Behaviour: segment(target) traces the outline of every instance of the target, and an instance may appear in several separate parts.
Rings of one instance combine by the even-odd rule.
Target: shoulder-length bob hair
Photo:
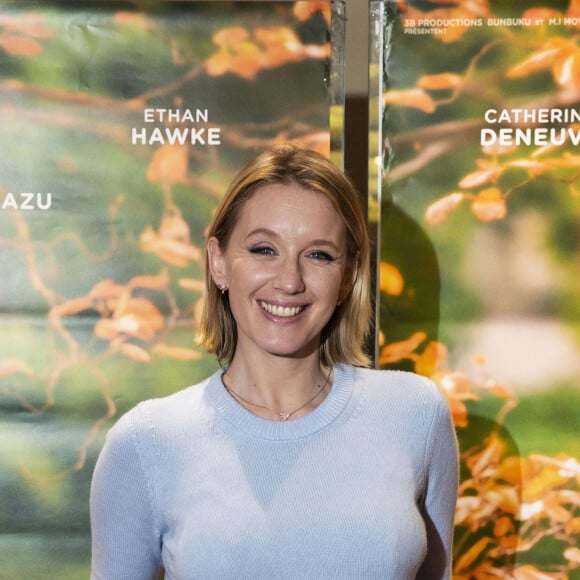
[[[224,197],[216,209],[206,233],[207,238],[216,237],[221,250],[225,251],[245,202],[262,186],[269,184],[295,184],[305,189],[320,193],[329,199],[342,219],[346,230],[349,272],[356,271],[356,278],[348,294],[337,307],[321,335],[320,354],[321,363],[326,366],[343,363],[358,366],[369,366],[369,359],[362,349],[369,326],[371,310],[370,289],[369,239],[358,193],[351,180],[328,159],[319,153],[285,144],[271,147],[260,154],[236,175]],[[227,292],[222,293],[211,278],[206,247],[205,266],[205,297],[196,342],[210,352],[215,353],[221,364],[229,364],[233,360],[237,342],[236,324],[231,311]]]

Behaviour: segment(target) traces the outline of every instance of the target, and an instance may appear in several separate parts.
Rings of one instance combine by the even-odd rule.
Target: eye
[[[321,250],[314,250],[314,251],[309,252],[308,257],[321,261],[326,261],[331,262],[335,260],[333,256],[326,252]]]
[[[269,246],[261,245],[257,245],[249,248],[249,252],[253,254],[262,255],[266,256],[275,255],[275,250]]]

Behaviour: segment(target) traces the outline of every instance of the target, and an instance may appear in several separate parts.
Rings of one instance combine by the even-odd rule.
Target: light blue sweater
[[[221,370],[200,384],[165,398],[143,402],[120,419],[109,433],[95,471],[91,493],[91,515],[93,539],[92,580],[147,580],[156,578],[164,567],[166,580],[304,580],[375,579],[406,580],[419,577],[435,580],[450,577],[450,554],[457,486],[457,447],[446,399],[432,382],[412,374],[336,366],[332,388],[322,404],[307,416],[281,423],[255,417],[233,400],[220,383]]]

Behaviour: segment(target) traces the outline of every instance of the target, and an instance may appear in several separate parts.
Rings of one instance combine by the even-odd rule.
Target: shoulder
[[[206,399],[207,387],[212,378],[212,376],[200,383],[186,388],[165,397],[144,400],[120,417],[110,430],[106,440],[129,441],[138,448],[146,447],[153,441],[159,441],[164,434],[177,435],[187,427],[191,428],[207,422],[210,409]]]
[[[407,400],[415,402],[424,401],[434,403],[445,399],[443,394],[436,384],[428,378],[414,373],[403,371],[380,370],[364,368],[353,367],[353,378],[355,382],[359,382],[369,391],[379,396],[396,397],[402,397]]]
[[[410,422],[415,425],[422,423],[427,431],[431,429],[434,423],[441,422],[448,422],[450,413],[449,406],[443,392],[433,381],[428,378],[414,373],[402,371],[380,370],[352,367],[353,382],[361,393],[363,407],[370,412],[374,409],[383,416],[387,416],[396,422]]]

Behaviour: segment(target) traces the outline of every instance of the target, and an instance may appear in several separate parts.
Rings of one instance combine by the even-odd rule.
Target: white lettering
[[[150,123],[157,122],[162,123],[166,122],[177,123],[183,123],[187,122],[192,123],[207,123],[209,118],[208,109],[176,109],[154,108],[146,108],[143,113],[145,122]]]
[[[2,209],[18,209],[18,205],[15,198],[14,194],[10,193],[8,193],[5,197],[2,205]]]
[[[132,128],[132,144],[150,145],[157,144],[161,145],[166,144],[184,144],[188,143],[192,145],[221,145],[221,128],[216,127],[206,128],[162,128],[156,127],[149,132],[144,128],[140,129]]]
[[[221,129],[217,128],[211,128],[209,129],[208,130],[208,140],[207,138],[208,145],[220,145],[221,143]]]
[[[32,205],[31,201],[32,201],[34,197],[34,193],[21,193],[20,196],[21,198],[21,202],[19,208],[22,210],[32,210],[34,209],[34,205]]]
[[[146,143],[146,129],[136,130],[138,129],[134,128],[132,130],[132,134],[131,141],[133,145],[137,144],[137,142],[139,139],[144,146]]]
[[[17,210],[21,210],[28,211],[37,209],[46,210],[51,208],[52,204],[52,194],[50,193],[45,194],[43,200],[43,194],[39,193],[25,192],[17,194],[10,192],[5,195],[5,196],[0,207],[3,211],[8,209]]]
[[[575,130],[571,128],[564,129],[550,128],[535,128],[521,129],[503,128],[496,130],[489,128],[483,128],[480,133],[480,143],[482,147],[497,144],[501,146],[518,146],[522,145],[531,146],[562,145],[568,140],[576,147],[580,142],[580,130]]]
[[[498,122],[497,121],[497,110],[495,109],[489,109],[485,111],[484,116],[485,121],[490,124]]]

